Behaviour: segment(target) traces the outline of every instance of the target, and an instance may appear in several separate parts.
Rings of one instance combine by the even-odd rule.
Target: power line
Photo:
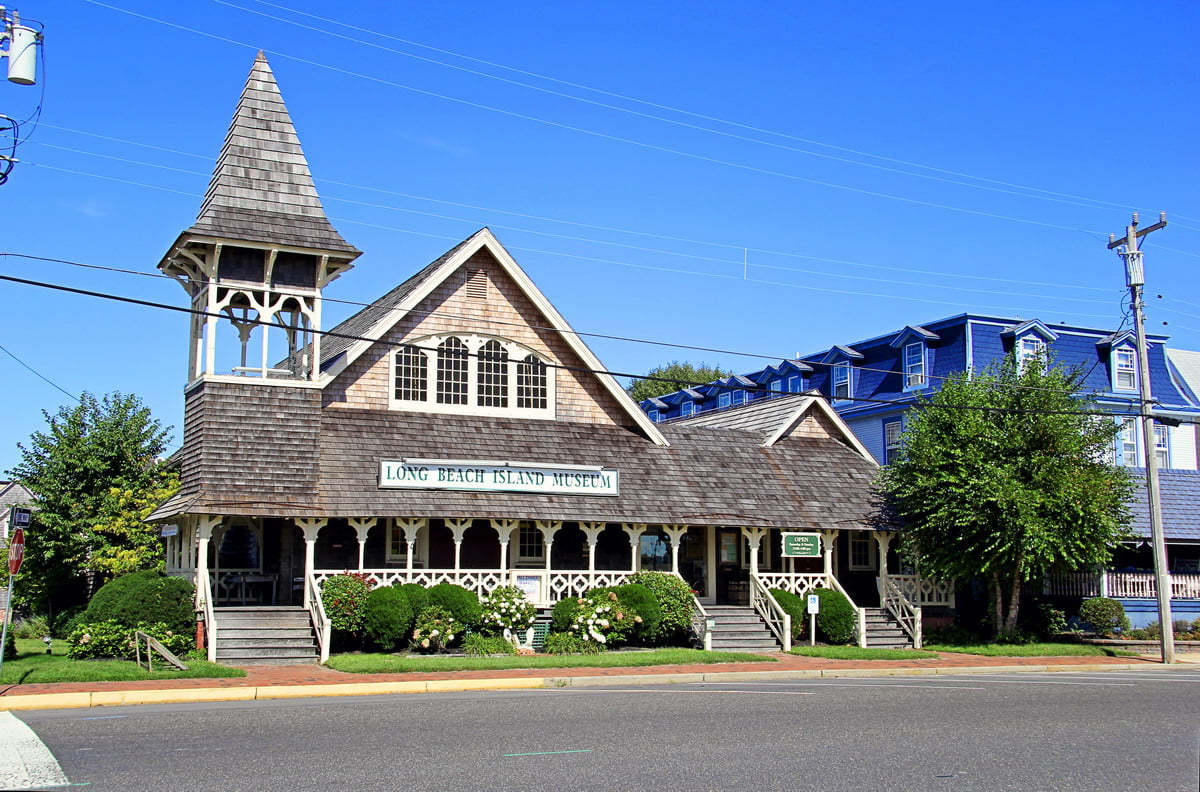
[[[79,401],[80,397],[69,392],[22,360],[18,356],[2,345],[0,345],[0,350],[9,355],[12,359],[42,380],[75,401]]]

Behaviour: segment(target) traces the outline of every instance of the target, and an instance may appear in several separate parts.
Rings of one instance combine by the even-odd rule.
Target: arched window
[[[479,349],[477,361],[477,406],[504,408],[508,406],[508,353],[497,340],[490,340]]]
[[[427,397],[427,359],[423,352],[412,346],[404,346],[395,355],[394,397],[398,400],[409,401],[424,401]]]
[[[530,354],[517,364],[517,375],[516,406],[521,409],[545,409],[548,402],[547,371],[545,363],[534,354]]]
[[[437,364],[437,403],[450,405],[468,404],[468,352],[464,343],[456,337],[451,336],[438,345]]]

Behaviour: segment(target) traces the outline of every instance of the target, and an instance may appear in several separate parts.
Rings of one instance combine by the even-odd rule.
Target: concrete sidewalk
[[[383,694],[726,681],[772,680],[823,677],[865,677],[1020,672],[1143,670],[1165,667],[1156,658],[1068,657],[1018,658],[947,654],[940,657],[905,661],[846,661],[775,654],[771,663],[732,663],[606,668],[525,669],[387,674],[351,674],[319,666],[246,666],[246,677],[227,679],[192,679],[15,685],[0,689],[0,710],[75,708],[116,705]],[[1177,667],[1194,668],[1200,656],[1187,654]]]

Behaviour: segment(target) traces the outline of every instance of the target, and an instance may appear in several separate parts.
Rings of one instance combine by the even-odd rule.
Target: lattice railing
[[[758,572],[758,578],[767,589],[781,589],[800,597],[804,598],[815,589],[821,587],[827,587],[826,580],[827,576],[822,573],[792,573]]]
[[[951,584],[915,575],[892,574],[888,573],[888,580],[894,583],[907,600],[917,606],[933,606],[952,607],[953,601],[954,588]]]
[[[753,608],[764,620],[786,652],[791,651],[791,617],[777,602],[764,583],[760,575],[752,573],[750,577],[750,601]]]
[[[514,585],[522,589],[535,605],[546,606],[568,597],[580,597],[592,588],[621,585],[633,573],[629,571],[595,570],[556,570],[532,569],[486,570],[419,569],[369,569],[353,573],[363,575],[375,587],[388,586],[398,583],[415,583],[428,587],[445,582],[462,586],[483,597],[502,586]],[[317,570],[314,574],[316,584],[321,585],[331,576],[346,574],[346,570]]]
[[[919,607],[913,605],[890,577],[886,581],[880,605],[892,615],[912,640],[915,649],[920,649],[922,645],[922,615]]]

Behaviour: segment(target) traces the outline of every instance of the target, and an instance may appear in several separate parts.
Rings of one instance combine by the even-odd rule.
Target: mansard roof
[[[229,240],[341,253],[355,257],[361,252],[345,241],[329,222],[316,191],[303,151],[273,74],[264,54],[258,53],[238,103],[195,224],[185,234]]]

